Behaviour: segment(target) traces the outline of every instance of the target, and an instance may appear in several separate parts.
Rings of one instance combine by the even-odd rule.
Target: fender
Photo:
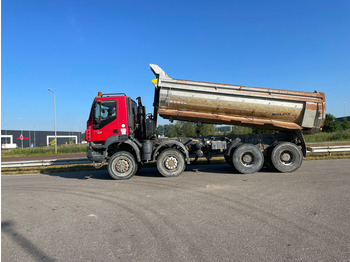
[[[226,156],[230,156],[232,149],[238,145],[241,140],[240,138],[236,138],[228,148],[226,149],[225,154]]]
[[[162,147],[167,146],[176,145],[183,149],[183,152],[184,150],[186,156],[186,160],[187,164],[190,164],[189,154],[187,149],[186,148],[183,144],[179,142],[174,140],[169,140],[171,141],[164,142],[159,145],[153,153],[153,157],[152,160],[157,160],[155,159],[158,152]]]
[[[137,162],[141,162],[140,150],[136,143],[130,139],[128,139],[128,140],[123,143],[125,143],[131,145],[134,150],[136,154],[136,160]]]
[[[104,145],[104,148],[107,150],[108,147],[113,144],[118,143],[120,144],[123,143],[130,145],[134,150],[136,154],[136,161],[141,163],[140,150],[136,143],[130,139],[129,140],[128,135],[116,135],[114,136],[110,136],[106,141]]]
[[[106,150],[111,144],[117,143],[124,142],[128,140],[128,135],[113,135],[109,137],[108,137],[105,142],[103,146]]]
[[[298,138],[299,138],[301,143],[303,156],[306,157],[307,153],[307,149],[305,141],[302,133],[301,130],[296,130],[295,133]]]

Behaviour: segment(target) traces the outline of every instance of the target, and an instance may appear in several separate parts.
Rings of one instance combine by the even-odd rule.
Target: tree
[[[214,135],[215,133],[215,125],[211,124],[201,124],[197,130],[199,130],[201,134],[201,135],[206,136]]]
[[[335,116],[334,116],[331,114],[326,114],[326,116],[323,128],[323,132],[335,132],[341,129],[342,127],[340,122],[336,120]]]
[[[164,135],[167,137],[176,137],[178,136],[178,132],[176,127],[175,124],[170,124],[169,127],[169,131]]]
[[[239,126],[235,126],[232,131],[231,134],[237,135],[241,135],[252,134],[252,128],[248,127]]]
[[[342,123],[341,121],[341,126],[343,130],[345,130],[350,129],[350,123],[347,119],[347,118],[344,117]]]
[[[160,136],[164,136],[165,135],[164,132],[164,125],[159,125],[156,130],[156,133]]]
[[[172,125],[171,125],[165,124],[167,125],[160,125],[157,127],[157,131],[156,131],[159,136],[163,136],[167,137]]]
[[[181,136],[183,137],[196,136],[196,124],[191,122],[177,122],[180,123]]]
[[[158,136],[159,135],[163,135],[167,137],[193,137],[197,136],[196,131],[199,130],[201,134],[201,135],[205,136],[214,135],[215,133],[215,125],[211,124],[201,124],[197,126],[197,124],[192,122],[182,121],[176,121],[175,124],[165,125],[159,125],[157,129]]]
[[[196,134],[196,128],[194,123],[188,122],[177,121],[175,124],[170,125],[170,129],[167,133],[166,136],[171,137],[182,137],[195,136]]]

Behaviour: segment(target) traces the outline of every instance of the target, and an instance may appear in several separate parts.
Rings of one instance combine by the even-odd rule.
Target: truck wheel
[[[303,158],[303,154],[298,146],[292,143],[288,142],[284,142],[276,145],[272,151],[271,156],[271,162],[274,167],[275,168],[279,171],[284,173],[291,172],[295,171],[296,170],[301,166]]]
[[[242,144],[234,151],[232,159],[233,165],[235,169],[239,172],[243,174],[254,173],[260,170],[263,165],[264,161],[264,157],[262,152],[255,146],[251,144]]]
[[[182,153],[175,149],[169,148],[171,149],[166,149],[159,154],[157,161],[157,167],[159,172],[165,177],[176,177],[178,176],[184,171],[185,167],[185,162],[184,157]]]
[[[125,151],[122,151],[115,153],[111,158],[108,163],[108,171],[110,175],[113,179],[119,180],[128,179],[134,175],[136,173],[137,169],[137,164],[134,157],[131,153]]]
[[[235,169],[235,168],[232,161],[233,161],[233,154],[236,149],[241,145],[244,144],[240,142],[237,144],[231,149],[230,154],[231,155],[224,155],[225,160],[227,163],[228,164],[234,169]]]

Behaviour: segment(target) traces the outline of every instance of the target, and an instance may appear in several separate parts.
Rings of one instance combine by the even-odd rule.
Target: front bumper
[[[88,146],[87,149],[87,158],[94,162],[98,163],[102,163],[105,159],[105,151],[103,150],[95,150],[90,146]]]

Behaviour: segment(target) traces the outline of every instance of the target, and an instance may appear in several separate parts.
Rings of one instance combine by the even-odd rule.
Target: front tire
[[[271,160],[270,160],[272,164],[277,170],[281,172],[286,173],[292,172],[296,170],[301,166],[303,158],[303,154],[298,146],[292,143],[288,142],[284,142],[276,145],[272,151],[271,156]]]
[[[185,162],[183,154],[178,150],[171,148],[163,150],[158,157],[157,162],[157,166],[159,173],[165,177],[176,177],[180,175],[184,171],[185,167]]]
[[[262,168],[264,161],[264,157],[262,152],[255,146],[251,144],[241,144],[233,153],[232,160],[234,168],[239,172],[243,174],[248,174],[257,172]]]
[[[128,179],[134,175],[137,171],[137,164],[133,155],[130,153],[126,151],[121,151],[116,153],[115,153],[111,158],[108,163],[108,170],[109,174],[113,179],[120,180]]]

